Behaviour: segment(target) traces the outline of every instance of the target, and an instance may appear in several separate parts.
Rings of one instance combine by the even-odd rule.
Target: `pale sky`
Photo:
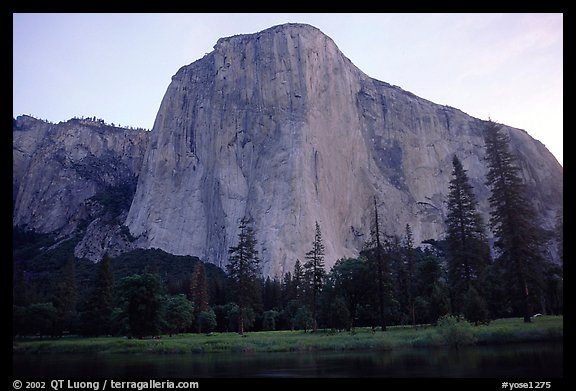
[[[219,38],[239,34],[252,33],[286,22],[311,24],[330,36],[343,53],[359,68],[371,77],[400,87],[432,102],[457,108],[474,117],[492,120],[524,130],[547,146],[562,165],[563,157],[563,14],[287,14],[13,14],[13,116],[28,114],[54,122],[65,121],[75,116],[98,117],[110,123],[151,129],[162,98],[171,79],[178,69],[199,59],[212,50]]]

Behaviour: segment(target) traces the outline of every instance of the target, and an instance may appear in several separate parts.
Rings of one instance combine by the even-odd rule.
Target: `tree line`
[[[66,122],[75,121],[82,122],[114,127],[121,128],[129,130],[142,131],[150,131],[142,127],[125,126],[118,124],[114,124],[113,122],[109,124],[102,119],[95,116],[91,117],[85,117],[83,116],[79,117],[75,116]]]
[[[478,203],[466,172],[457,156],[453,156],[453,168],[447,200],[446,237],[443,241],[428,240],[423,247],[415,248],[411,226],[406,223],[403,236],[389,235],[380,227],[378,203],[374,197],[370,240],[358,257],[341,259],[327,272],[324,262],[325,251],[320,224],[316,222],[312,241],[303,261],[296,260],[294,268],[280,277],[262,278],[255,229],[247,216],[240,221],[237,245],[230,247],[226,275],[222,281],[211,281],[202,262],[197,262],[187,282],[175,288],[170,286],[165,275],[158,271],[129,275],[116,282],[110,260],[107,256],[100,262],[92,290],[79,301],[74,258],[67,260],[51,301],[29,303],[22,300],[14,303],[14,335],[61,335],[65,332],[87,335],[124,335],[139,337],[186,332],[269,330],[283,329],[313,331],[322,328],[345,330],[366,326],[385,331],[389,325],[412,325],[434,323],[443,315],[450,314],[463,317],[476,324],[503,317],[522,316],[527,323],[536,312],[557,314],[563,312],[563,224],[562,211],[558,212],[556,232],[551,234],[542,229],[522,182],[519,170],[509,148],[509,140],[498,124],[488,121],[485,131],[486,156],[488,169],[486,181],[491,190],[490,202],[491,210],[489,225],[495,240],[492,252],[487,237],[487,227],[477,209]],[[561,263],[553,263],[546,257],[545,246],[552,237],[557,240]]]
[[[81,116],[79,117],[75,116],[67,121],[61,121],[57,124],[61,124],[69,122],[81,122],[89,124],[93,124],[103,126],[108,126],[137,131],[142,132],[146,132],[151,130],[141,127],[125,126],[118,124],[111,123],[107,123],[104,119],[98,118],[96,116],[88,117]],[[45,119],[41,119],[34,116],[30,114],[25,115],[33,119],[49,124],[53,123]],[[13,127],[17,128],[17,121],[13,117]]]

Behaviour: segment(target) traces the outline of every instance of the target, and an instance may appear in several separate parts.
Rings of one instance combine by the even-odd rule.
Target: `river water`
[[[418,377],[495,378],[554,378],[563,377],[563,343],[531,343],[468,347],[457,350],[410,348],[391,351],[257,353],[168,354],[13,354],[13,377],[18,378],[92,378],[97,377],[118,379],[123,378],[161,378],[266,377],[270,378],[307,377],[385,377],[408,378]]]

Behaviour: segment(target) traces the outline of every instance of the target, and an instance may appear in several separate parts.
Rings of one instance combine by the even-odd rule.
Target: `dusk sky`
[[[28,114],[54,122],[64,121],[73,117],[95,116],[111,123],[151,129],[162,98],[171,79],[178,69],[199,59],[212,50],[219,38],[239,34],[252,33],[286,22],[311,24],[330,36],[343,53],[359,68],[371,77],[393,84],[435,103],[452,106],[480,119],[488,119],[526,130],[530,135],[544,143],[562,165],[563,133],[563,14],[13,14],[13,116]]]

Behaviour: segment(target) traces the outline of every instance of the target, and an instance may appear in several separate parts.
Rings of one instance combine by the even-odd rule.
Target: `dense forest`
[[[443,315],[452,314],[478,324],[498,318],[522,316],[527,323],[535,313],[559,314],[563,313],[563,214],[558,210],[556,230],[543,231],[525,191],[519,171],[509,150],[509,140],[496,123],[488,122],[485,130],[486,158],[489,170],[486,181],[492,192],[490,222],[484,222],[477,210],[477,200],[466,172],[457,156],[453,156],[453,170],[447,196],[446,239],[428,240],[415,248],[410,225],[404,225],[403,236],[389,235],[381,229],[376,198],[373,203],[371,237],[358,257],[339,259],[330,270],[326,270],[321,225],[316,222],[314,237],[302,245],[306,252],[304,259],[295,261],[294,268],[281,276],[263,278],[254,231],[267,227],[254,227],[248,215],[240,221],[237,245],[230,248],[226,271],[192,256],[175,256],[156,249],[132,251],[111,259],[106,256],[97,264],[75,258],[73,250],[79,238],[58,242],[53,235],[34,233],[15,228],[13,234],[13,336],[118,335],[141,337],[188,332],[280,330],[279,329],[314,331],[319,328],[350,330],[356,327],[370,327],[384,331],[391,325],[433,324]],[[560,262],[552,262],[545,248],[557,245]],[[495,238],[491,249],[487,238],[488,228]]]

